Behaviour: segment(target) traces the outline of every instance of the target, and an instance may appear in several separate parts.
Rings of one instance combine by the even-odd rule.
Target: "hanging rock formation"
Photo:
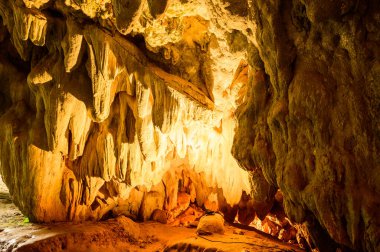
[[[380,81],[379,48],[380,6],[377,0],[320,1],[292,0],[267,1],[261,0],[169,0],[165,1],[143,0],[2,0],[0,7],[0,172],[16,204],[31,220],[39,222],[93,220],[122,215],[141,220],[156,219],[164,222],[182,212],[191,204],[222,211],[226,220],[250,224],[256,216],[264,221],[268,213],[283,203],[288,218],[310,232],[311,242],[323,251],[337,248],[376,251],[380,249],[379,215],[377,211],[380,205],[380,156]],[[284,199],[275,198],[280,188]]]
[[[1,119],[1,173],[17,205],[32,220],[46,222],[53,221],[99,219],[111,213],[122,214],[145,220],[150,218],[155,209],[176,209],[178,192],[193,193],[192,201],[202,206],[210,194],[222,188],[224,204],[237,204],[243,191],[250,192],[248,173],[238,166],[231,153],[235,123],[233,113],[237,106],[236,95],[245,84],[247,67],[242,49],[233,53],[216,46],[211,50],[210,38],[217,39],[215,33],[226,31],[213,25],[206,13],[202,16],[188,15],[187,11],[198,12],[192,4],[173,3],[169,6],[151,1],[3,1],[0,5],[0,14],[2,18],[1,41]],[[229,63],[221,69],[216,66],[221,54]],[[238,80],[232,79],[238,66],[245,74]],[[216,79],[218,71],[223,72],[226,78]],[[164,15],[165,9],[172,14]]]

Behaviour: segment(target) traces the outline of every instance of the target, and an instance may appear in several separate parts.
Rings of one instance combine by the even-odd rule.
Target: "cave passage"
[[[380,63],[380,2],[376,0],[307,1],[303,0],[101,0],[1,0],[0,8],[0,251],[7,251],[345,251],[380,251],[380,192]]]

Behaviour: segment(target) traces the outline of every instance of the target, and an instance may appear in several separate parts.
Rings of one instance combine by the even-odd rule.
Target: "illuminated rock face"
[[[127,216],[147,220],[156,209],[178,212],[191,202],[222,210],[229,221],[233,221],[238,213],[240,223],[250,224],[255,214],[262,219],[272,207],[278,187],[283,193],[285,210],[292,221],[305,224],[318,246],[325,252],[332,243],[331,239],[348,247],[372,251],[379,250],[379,216],[376,210],[380,204],[379,151],[380,147],[379,32],[379,5],[375,0],[361,1],[258,1],[216,0],[208,1],[100,0],[2,0],[0,4],[0,87],[0,171],[18,207],[32,220],[44,222],[70,220],[100,219],[110,214]]]
[[[185,194],[201,207],[204,203],[215,204],[218,197],[222,199],[220,205],[238,204],[243,191],[250,192],[249,176],[245,170],[241,169],[231,153],[235,124],[234,112],[238,104],[239,92],[247,82],[247,66],[244,46],[230,49],[224,38],[229,34],[226,27],[217,27],[207,6],[173,1],[169,6],[163,1],[100,1],[1,1],[0,14],[2,18],[0,72],[1,85],[0,146],[1,173],[17,205],[31,220],[45,222],[53,221],[99,219],[110,214],[122,214],[147,220],[155,209],[177,210],[178,195]],[[238,17],[240,23],[245,26],[243,17]],[[241,43],[246,42],[245,36],[240,36]]]
[[[380,251],[380,216],[378,211],[380,204],[380,158],[379,154],[380,146],[380,68],[379,64],[380,44],[379,20],[380,6],[378,1],[272,1],[256,0],[250,2],[250,21],[256,25],[254,32],[256,40],[252,40],[249,50],[250,78],[246,102],[239,109],[239,126],[235,136],[233,154],[249,170],[261,170],[267,180],[273,185],[280,188],[284,195],[284,206],[289,217],[299,223],[305,222],[310,232],[322,252],[334,249],[328,236],[339,243],[358,250]]]

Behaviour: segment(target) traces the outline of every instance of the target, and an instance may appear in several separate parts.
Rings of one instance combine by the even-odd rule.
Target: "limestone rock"
[[[197,228],[197,233],[201,235],[207,235],[215,233],[222,234],[224,233],[224,221],[223,217],[219,214],[215,213],[217,214],[203,216],[199,221]]]
[[[234,143],[233,154],[248,171],[256,167],[260,168],[265,179],[273,186],[281,189],[286,212],[292,221],[308,223],[312,238],[322,252],[339,246],[334,241],[355,250],[375,251],[379,250],[379,213],[369,209],[375,209],[379,204],[379,178],[378,174],[379,162],[379,111],[378,75],[379,42],[378,16],[380,7],[378,1],[325,1],[321,2],[309,1],[249,1],[249,15],[251,22],[255,24],[251,46],[251,54],[248,88],[244,103],[238,109],[239,125]]]
[[[211,33],[224,34],[221,30],[212,30],[206,13],[200,14],[194,4],[169,1],[7,1],[0,2],[1,28],[0,86],[1,156],[0,170],[15,202],[29,219],[44,222],[52,221],[100,219],[109,213],[148,220],[154,209],[174,210],[177,216],[190,204],[188,197],[177,206],[178,192],[190,195],[190,201],[202,205],[213,188],[224,188],[226,201],[232,205],[239,201],[242,191],[250,191],[247,172],[241,169],[230,153],[235,123],[232,112],[236,109],[234,96],[245,83],[243,76],[230,88],[237,65],[224,66],[222,70],[212,65],[218,64],[221,50],[214,48],[212,57],[208,45]],[[162,183],[164,177],[178,168],[173,174],[173,183],[186,182],[182,188],[167,183],[166,188],[155,191],[154,186]],[[223,56],[234,61],[245,61],[242,50]],[[223,162],[232,171],[233,177],[214,176],[225,171],[218,161]],[[213,78],[219,72],[229,73],[214,83]],[[159,31],[160,26],[173,36],[165,38]],[[25,183],[30,184],[30,189],[23,189]],[[180,56],[181,47],[187,52]],[[145,45],[138,42],[143,36]],[[50,191],[41,189],[49,185]]]
[[[274,186],[269,184],[265,179],[260,169],[258,169],[251,172],[250,171],[251,179],[252,190],[250,194],[252,208],[256,213],[259,218],[262,219],[267,215],[273,206],[276,190]],[[244,192],[242,197],[244,197]]]
[[[113,12],[115,16],[117,29],[123,34],[127,34],[130,33],[134,24],[139,18],[142,13],[142,10],[146,1],[147,0],[131,0],[123,1],[113,0],[112,2]]]
[[[178,207],[183,210],[185,210],[189,207],[190,203],[191,197],[189,194],[180,192],[178,195],[177,199],[178,201]]]
[[[153,0],[147,0],[147,1],[151,15],[156,18],[160,16],[160,15],[164,13],[167,8],[170,1],[170,0],[157,1]]]
[[[154,221],[160,222],[161,223],[166,224],[171,221],[171,214],[167,211],[159,209],[155,209],[152,214],[151,219]]]
[[[219,210],[223,215],[224,218],[226,222],[230,223],[234,223],[237,215],[238,214],[239,206],[238,204],[232,205],[232,206],[226,202],[226,200],[221,191],[218,191],[218,196]]]
[[[121,216],[116,218],[117,223],[121,225],[128,236],[136,240],[138,240],[140,236],[141,231],[140,230],[139,224],[124,216]]]
[[[120,198],[118,201],[118,205],[114,208],[112,209],[113,215],[117,216],[122,215],[126,216],[134,220],[138,219],[139,212],[144,195],[144,192],[139,190],[135,188],[132,188],[126,198]]]
[[[247,194],[243,193],[242,197],[238,205],[238,221],[243,224],[245,225],[249,225],[255,218],[256,214],[253,205],[253,201]]]
[[[308,229],[311,238],[306,243],[315,243],[321,250],[332,248],[379,251],[379,176],[380,123],[379,4],[377,0],[356,1],[256,0],[191,0],[187,1],[115,0],[92,1],[88,0],[2,0],[0,7],[0,171],[17,206],[33,221],[98,220],[111,214],[148,220],[155,209],[173,212],[173,216],[182,216],[185,207],[192,204],[224,211],[228,219],[233,220],[238,215],[242,222],[249,223],[254,215],[264,218],[276,202],[275,193],[279,188],[283,194],[283,204],[290,221]],[[249,198],[240,202],[244,191]]]
[[[162,184],[160,184],[156,186],[150,191],[145,193],[143,198],[142,201],[139,214],[141,218],[141,219],[145,221],[150,219],[152,216],[153,212],[157,209],[162,209],[164,204],[165,196],[164,188]]]

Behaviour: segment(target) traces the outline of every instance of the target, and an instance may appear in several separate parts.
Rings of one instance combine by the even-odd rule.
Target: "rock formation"
[[[228,45],[218,46],[218,32],[226,32],[212,23],[207,12],[197,15],[204,6],[195,6],[191,3],[173,3],[169,6],[147,1],[81,1],[3,1],[0,6],[2,20],[1,59],[2,98],[1,131],[1,171],[15,202],[31,220],[44,222],[70,220],[100,219],[109,213],[126,215],[147,220],[155,209],[171,210],[177,207],[178,192],[192,194],[192,201],[201,206],[217,188],[222,189],[224,202],[237,205],[243,191],[250,192],[248,172],[241,169],[231,153],[235,124],[234,112],[237,105],[237,93],[246,83],[247,71],[244,50],[241,46],[233,52],[223,51]]]
[[[165,222],[165,213],[177,215],[192,203],[205,208],[222,211],[226,220],[233,221],[237,215],[240,223],[249,224],[256,216],[262,219],[281,202],[290,220],[309,232],[313,244],[323,251],[336,248],[376,251],[380,249],[380,216],[376,210],[380,204],[380,156],[380,77],[379,50],[380,4],[375,0],[320,1],[208,0],[102,0],[2,0],[0,6],[0,170],[16,205],[32,220],[40,222],[93,220],[122,215],[145,221],[153,216]],[[276,198],[278,188],[283,193],[283,199]]]
[[[379,63],[380,49],[380,6],[378,1],[268,1],[254,0],[250,2],[249,17],[253,26],[254,39],[250,41],[249,52],[250,73],[245,103],[238,108],[239,126],[235,137],[233,154],[247,170],[262,173],[270,184],[281,189],[284,196],[284,207],[290,219],[299,223],[305,222],[316,244],[320,246],[321,251],[335,251],[329,238],[352,249],[371,251],[378,251],[380,247],[380,216],[378,210],[380,203],[380,179],[379,175],[380,161],[380,120],[380,67]]]

